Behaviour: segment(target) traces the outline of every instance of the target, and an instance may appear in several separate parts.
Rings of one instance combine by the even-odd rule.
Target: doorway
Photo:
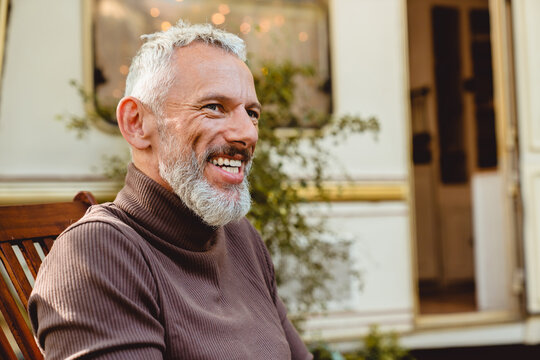
[[[489,0],[407,0],[407,9],[409,40],[409,62],[414,179],[417,258],[418,310],[419,315],[433,315],[508,310],[514,307],[516,300],[510,289],[513,263],[507,247],[507,217],[505,213],[504,170],[500,163],[494,106],[492,56]]]

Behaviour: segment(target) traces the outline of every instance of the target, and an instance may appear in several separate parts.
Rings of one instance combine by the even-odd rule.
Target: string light
[[[248,34],[251,30],[251,25],[249,23],[245,22],[243,22],[240,26],[240,31],[244,34]]]
[[[157,18],[160,14],[160,10],[157,8],[151,8],[150,11],[150,15],[155,18],[156,16]]]
[[[269,31],[271,27],[271,22],[268,20],[263,20],[259,23],[260,31],[263,33],[265,33]]]
[[[218,8],[220,14],[226,15],[230,13],[230,9],[228,5],[226,4],[220,4]]]
[[[304,42],[308,40],[309,36],[307,32],[300,32],[298,35],[298,39],[302,42]]]
[[[224,23],[225,21],[225,17],[223,14],[219,13],[214,13],[212,16],[212,21],[215,25],[219,25]]]
[[[105,17],[111,17],[117,19],[125,18],[126,16],[126,10],[123,6],[116,2],[103,2],[103,1],[99,3],[99,9],[98,7],[99,14]]]
[[[161,23],[161,27],[162,31],[166,31],[172,26],[170,22],[166,21],[165,21]]]

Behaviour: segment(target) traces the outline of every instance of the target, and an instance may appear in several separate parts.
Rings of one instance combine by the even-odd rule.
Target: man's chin
[[[241,196],[241,192],[243,189],[241,184],[237,185],[231,185],[225,188],[221,187],[212,186],[212,187],[216,193],[227,198],[228,199],[232,202],[234,202],[239,201]]]
[[[192,162],[184,161],[176,161],[171,164],[160,164],[160,174],[171,187],[176,194],[182,199],[186,206],[199,216],[207,224],[213,226],[221,226],[233,221],[239,220],[244,217],[249,210],[251,203],[249,191],[249,186],[246,178],[239,184],[226,183],[222,182],[217,183],[213,177],[209,175],[207,171],[200,171],[193,157]]]
[[[231,184],[226,187],[220,186],[216,186],[207,181],[201,180],[200,182],[192,183],[181,196],[189,208],[202,218],[203,221],[212,226],[222,226],[234,221],[241,220],[247,213],[251,205],[251,200],[248,188],[247,182],[239,184]]]
[[[233,183],[221,182],[213,181],[205,177],[205,182],[217,193],[227,197],[232,200],[240,200],[240,193],[246,188],[247,188],[245,179],[243,182],[237,183]]]

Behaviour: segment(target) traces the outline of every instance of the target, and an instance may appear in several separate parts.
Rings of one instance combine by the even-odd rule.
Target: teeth
[[[224,166],[228,166],[238,168],[242,166],[242,162],[241,160],[237,160],[225,158],[218,157],[220,158],[215,158],[211,160],[211,163],[215,165]]]
[[[226,166],[222,167],[222,169],[228,172],[235,174],[237,174],[239,170],[238,169],[237,167],[224,167]]]

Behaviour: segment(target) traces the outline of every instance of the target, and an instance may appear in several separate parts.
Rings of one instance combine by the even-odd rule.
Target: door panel
[[[513,20],[515,35],[516,79],[518,116],[520,141],[519,146],[520,155],[519,162],[522,188],[523,210],[524,241],[526,272],[527,306],[529,312],[540,313],[540,183],[540,100],[540,66],[540,24],[537,19],[540,12],[540,2],[536,0],[520,0],[512,2]],[[515,193],[518,188],[517,183],[511,188]]]

